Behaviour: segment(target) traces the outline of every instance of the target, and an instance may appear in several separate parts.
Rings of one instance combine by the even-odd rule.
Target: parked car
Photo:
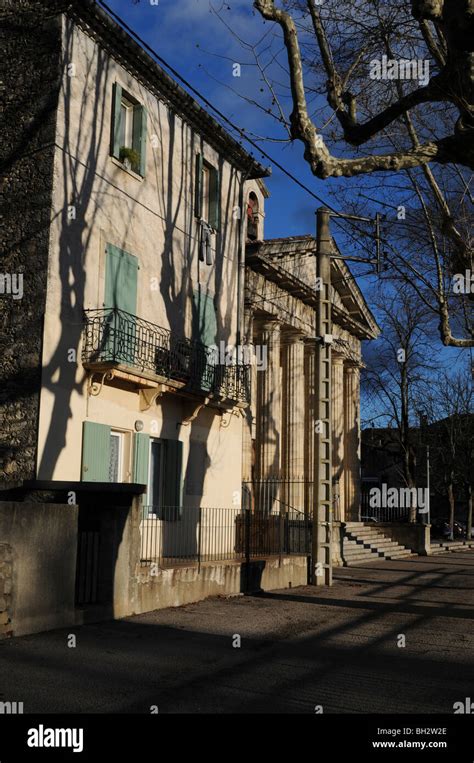
[[[433,537],[442,538],[446,539],[450,537],[451,533],[450,526],[444,519],[436,518],[431,521],[431,534]]]
[[[462,521],[461,521],[456,524],[459,524],[462,529],[463,537],[467,537],[467,523]],[[474,526],[472,526],[471,529],[471,538],[474,538]]]
[[[431,534],[435,537],[446,539],[451,538],[451,528],[449,523],[445,519],[439,518],[432,519],[431,528]],[[465,537],[466,529],[462,522],[455,521],[453,527],[454,538],[461,538]]]

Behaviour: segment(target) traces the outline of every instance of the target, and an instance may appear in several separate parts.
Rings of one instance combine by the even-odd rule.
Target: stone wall
[[[306,556],[294,556],[281,558],[277,557],[251,561],[248,569],[244,562],[206,562],[200,569],[195,565],[185,566],[169,569],[154,569],[152,565],[137,566],[136,592],[133,613],[139,614],[158,609],[179,606],[203,600],[212,596],[230,596],[240,594],[245,590],[255,592],[293,588],[307,584],[307,561]]]
[[[41,374],[42,326],[45,304],[52,191],[56,112],[61,66],[60,16],[50,15],[57,4],[32,0],[0,0],[0,44],[2,51],[0,71],[2,110],[2,132],[0,163],[0,215],[3,219],[0,233],[0,488],[35,476],[36,442]]]
[[[0,639],[11,636],[13,632],[11,619],[12,605],[12,587],[13,569],[12,560],[13,558],[11,546],[5,543],[0,543]]]
[[[21,502],[0,502],[0,612],[0,637],[7,635],[22,635],[75,624],[75,592],[78,509],[77,505]]]

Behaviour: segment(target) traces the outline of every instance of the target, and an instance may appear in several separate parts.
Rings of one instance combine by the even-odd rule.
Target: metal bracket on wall
[[[102,373],[92,372],[89,378],[88,383],[88,396],[98,396],[101,392],[105,381],[111,381],[114,377],[114,370],[108,370]],[[100,377],[100,381],[93,380],[96,375]]]
[[[154,388],[145,388],[139,390],[140,406],[140,411],[146,411],[150,409],[156,402],[159,397],[163,394],[163,385],[158,386],[160,387]]]
[[[191,415],[185,418],[180,423],[185,426],[190,425],[197,417],[202,408],[206,406],[209,402],[209,398],[206,398],[203,402],[198,404],[194,409]]]
[[[224,410],[220,412],[221,419],[220,424],[220,428],[228,428],[231,422],[233,414],[238,417],[244,416],[243,410],[239,408],[233,408],[231,409]]]

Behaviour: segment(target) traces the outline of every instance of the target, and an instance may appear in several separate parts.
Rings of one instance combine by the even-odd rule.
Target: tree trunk
[[[466,538],[469,542],[471,540],[472,530],[472,486],[469,484],[467,488],[468,494],[467,518],[466,525]]]
[[[454,528],[455,508],[454,495],[453,484],[451,480],[448,484],[447,488],[449,504],[449,522],[451,534],[451,540],[454,540]]]

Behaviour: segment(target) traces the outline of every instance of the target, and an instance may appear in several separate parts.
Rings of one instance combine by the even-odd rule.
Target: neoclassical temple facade
[[[248,212],[252,217],[252,236],[247,238],[245,294],[245,341],[254,346],[261,362],[253,367],[251,404],[246,412],[243,441],[243,466],[244,498],[255,510],[311,512],[313,481],[313,453],[315,426],[314,406],[316,385],[315,370],[316,268],[315,237],[307,236],[265,240],[263,236],[263,182],[255,183],[254,198]],[[333,337],[331,368],[331,382],[333,519],[337,521],[358,521],[360,504],[360,396],[361,340],[375,339],[379,328],[344,260],[334,259],[331,264]]]

